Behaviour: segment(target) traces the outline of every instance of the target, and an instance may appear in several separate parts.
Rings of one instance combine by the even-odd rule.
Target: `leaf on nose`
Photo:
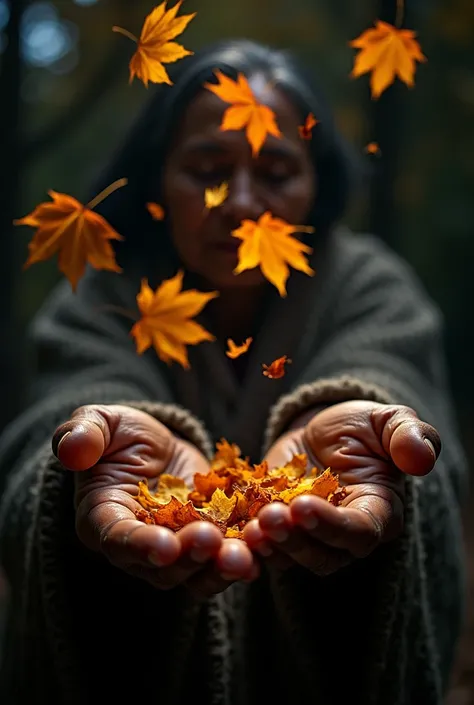
[[[219,84],[205,83],[204,87],[212,92],[225,102],[232,104],[224,113],[221,124],[220,129],[224,131],[245,129],[247,139],[252,149],[253,156],[257,156],[269,133],[280,139],[282,135],[277,123],[274,111],[257,100],[244,75],[239,72],[236,82],[218,70],[214,73],[219,82]]]
[[[216,187],[210,188],[205,189],[204,196],[205,206],[208,210],[220,206],[226,200],[228,195],[229,187],[227,182],[223,182],[222,184]]]
[[[290,273],[289,266],[311,276],[315,274],[314,270],[310,267],[305,255],[313,252],[312,248],[291,236],[297,232],[314,233],[314,228],[310,226],[291,225],[282,219],[273,217],[271,213],[267,211],[256,221],[244,220],[239,228],[233,231],[231,235],[243,241],[238,250],[238,264],[233,273],[237,275],[248,269],[252,269],[259,266],[266,279],[276,287],[282,297],[286,296],[286,283]]]

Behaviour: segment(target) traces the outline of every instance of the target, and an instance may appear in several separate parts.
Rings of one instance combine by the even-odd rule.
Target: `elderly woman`
[[[177,64],[171,86],[158,89],[104,176],[103,186],[125,175],[129,184],[102,203],[102,213],[125,239],[116,247],[123,274],[89,271],[74,295],[67,284],[60,284],[37,315],[32,332],[38,361],[29,407],[4,431],[0,448],[1,471],[9,476],[0,512],[1,559],[9,579],[12,595],[1,676],[2,703],[66,705],[132,701],[179,705],[197,700],[218,705],[253,705],[262,702],[383,705],[442,705],[462,619],[463,577],[460,507],[465,491],[465,462],[453,418],[443,355],[441,318],[410,267],[374,237],[353,234],[339,224],[350,193],[350,164],[325,104],[305,73],[288,55],[247,41],[231,41],[207,49]],[[280,465],[301,451],[321,468],[330,466],[348,491],[341,507],[309,495],[267,505],[245,528],[243,539],[225,538],[211,522],[194,522],[177,531],[137,521],[137,482],[167,472],[189,481],[196,472],[207,473],[215,443],[223,437],[238,445],[252,461]],[[220,291],[199,318],[217,341],[189,347],[190,369],[163,363],[152,349],[137,356],[128,321],[116,311],[133,309],[142,277],[154,288],[180,270],[184,272],[183,288]],[[316,234],[302,236],[313,249],[309,262],[316,276],[292,270],[285,298],[254,268],[235,276],[239,243],[231,234],[246,219],[256,220],[266,211],[286,221],[314,226]],[[218,69],[233,79],[243,72],[257,98],[274,111],[283,136],[268,136],[258,156],[253,155],[243,130],[220,131],[225,103],[204,87]],[[224,181],[229,183],[228,199],[210,213],[203,208],[203,191]],[[269,381],[260,367],[285,354],[293,360],[284,378]],[[247,354],[232,362],[225,354],[225,340],[255,339]],[[298,129],[310,111],[321,120],[310,141],[301,139]],[[164,222],[153,222],[144,205],[151,201],[164,205]]]

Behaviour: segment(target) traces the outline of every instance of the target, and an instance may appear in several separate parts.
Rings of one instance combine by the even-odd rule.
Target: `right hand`
[[[159,589],[167,590],[184,584],[198,597],[205,597],[223,590],[236,580],[252,580],[259,574],[256,560],[244,542],[237,539],[224,539],[218,528],[208,521],[192,522],[177,532],[161,526],[147,525],[137,520],[134,512],[141,507],[134,497],[138,494],[138,482],[146,479],[152,490],[162,472],[180,477],[191,487],[194,473],[209,473],[209,463],[194,445],[173,435],[167,427],[145,412],[123,405],[89,405],[76,408],[69,420],[57,428],[52,443],[54,454],[65,468],[75,472],[75,489],[76,529],[79,539],[91,550],[102,554],[114,565],[133,575],[144,579]]]

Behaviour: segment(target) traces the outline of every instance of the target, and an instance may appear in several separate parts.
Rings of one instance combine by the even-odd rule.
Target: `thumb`
[[[441,450],[441,438],[434,427],[418,419],[413,409],[403,407],[395,410],[392,416],[387,419],[384,425],[382,435],[382,444],[385,450],[390,456],[395,465],[402,471],[410,475],[424,475],[430,472],[433,468]]]
[[[54,454],[65,468],[75,471],[84,471],[94,466],[100,459],[110,444],[111,434],[109,425],[110,421],[104,413],[102,407],[90,405],[81,407],[74,412],[72,418],[57,428],[52,440],[52,449]]]

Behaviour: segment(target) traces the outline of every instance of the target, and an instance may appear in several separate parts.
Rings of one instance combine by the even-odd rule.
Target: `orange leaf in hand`
[[[309,265],[303,253],[311,254],[312,248],[290,236],[296,232],[314,232],[314,228],[307,226],[290,225],[280,218],[274,218],[268,210],[261,216],[257,222],[250,220],[243,220],[241,226],[232,232],[232,235],[243,241],[238,250],[238,264],[233,273],[238,274],[246,270],[260,266],[262,273],[278,290],[282,297],[286,296],[286,284],[289,274],[288,265],[309,275],[314,275],[314,271]]]
[[[162,206],[156,203],[152,202],[148,202],[146,205],[147,209],[151,216],[155,220],[160,221],[164,219],[165,214],[164,210]]]
[[[92,210],[96,205],[115,189],[126,184],[127,179],[121,179],[115,182],[85,206],[71,196],[53,191],[47,191],[53,201],[39,204],[28,216],[12,221],[16,225],[27,225],[38,229],[28,246],[29,256],[23,267],[25,269],[37,262],[47,260],[59,251],[58,262],[59,270],[66,276],[75,292],[79,280],[84,274],[87,262],[96,269],[118,272],[122,271],[116,261],[114,251],[109,241],[123,239],[102,216]]]
[[[228,195],[228,190],[229,188],[227,182],[223,182],[220,186],[213,188],[209,188],[205,189],[204,198],[205,202],[205,206],[208,210],[220,206],[226,199]]]
[[[194,345],[204,341],[212,341],[216,339],[197,322],[190,320],[199,313],[210,300],[218,296],[218,292],[203,293],[193,289],[182,292],[183,272],[179,271],[175,276],[162,282],[155,292],[150,288],[146,279],[142,280],[141,290],[137,297],[137,302],[142,318],[132,327],[131,334],[135,339],[139,355],[153,345],[161,360],[167,363],[175,360],[185,368],[190,368],[185,345]]]
[[[262,365],[263,371],[263,375],[271,379],[278,379],[283,377],[285,373],[285,365],[291,363],[291,360],[285,355],[275,360],[269,365],[264,364]]]
[[[271,134],[278,138],[282,136],[276,122],[275,112],[257,100],[244,75],[239,73],[236,82],[218,70],[214,72],[220,84],[205,83],[204,86],[225,102],[230,103],[231,107],[227,108],[223,116],[220,129],[224,131],[246,129],[246,137],[251,146],[253,155],[257,156],[265,141],[267,134]]]
[[[116,26],[111,29],[116,32],[123,34],[137,43],[137,48],[129,63],[130,84],[136,75],[148,88],[148,82],[173,85],[163,64],[174,62],[189,55],[193,54],[178,43],[170,41],[182,33],[190,21],[195,17],[196,13],[182,16],[178,18],[176,16],[182,4],[182,0],[178,1],[171,9],[166,10],[166,1],[155,7],[145,19],[139,39],[128,31]]]
[[[415,62],[423,62],[427,59],[422,53],[414,31],[405,29],[400,29],[388,23],[377,20],[374,28],[370,28],[349,43],[350,46],[361,50],[355,59],[354,66],[351,73],[351,77],[356,78],[368,72],[372,72],[370,82],[372,98],[376,99],[392,84],[397,76],[409,87],[414,86]]]
[[[319,123],[319,122],[312,113],[309,113],[305,121],[304,125],[298,126],[299,135],[302,139],[309,140],[312,138],[312,130],[315,125]]]
[[[227,339],[228,349],[226,354],[229,358],[234,359],[247,352],[252,341],[252,337],[248,337],[239,347],[232,339]]]

